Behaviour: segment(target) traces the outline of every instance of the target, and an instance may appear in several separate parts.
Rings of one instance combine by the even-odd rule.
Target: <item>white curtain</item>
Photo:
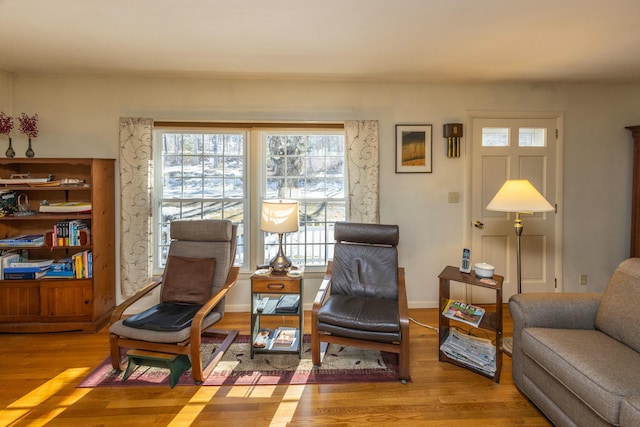
[[[152,149],[153,119],[145,118],[120,118],[120,150],[119,165],[120,169],[121,213],[120,254],[120,284],[123,298],[131,295],[150,280],[152,270],[151,243],[151,216],[152,210],[151,200],[153,175],[152,170]]]
[[[378,121],[374,120],[364,121],[345,121],[345,130],[347,170],[349,185],[349,221],[365,223],[379,223],[380,219],[379,208],[379,154]]]

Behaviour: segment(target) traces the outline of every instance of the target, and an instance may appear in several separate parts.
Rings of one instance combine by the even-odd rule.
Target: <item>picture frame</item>
[[[402,124],[396,124],[396,173],[432,173],[432,125],[428,124],[416,124],[412,125]]]

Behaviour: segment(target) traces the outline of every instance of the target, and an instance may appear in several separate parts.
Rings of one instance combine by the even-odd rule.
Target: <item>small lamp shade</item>
[[[261,225],[261,230],[266,232],[277,233],[285,233],[297,231],[299,227],[298,202],[289,200],[266,200],[262,202]]]
[[[486,209],[492,211],[528,213],[526,212],[545,212],[554,211],[555,209],[529,181],[525,179],[520,179],[516,180],[507,180],[487,206]]]

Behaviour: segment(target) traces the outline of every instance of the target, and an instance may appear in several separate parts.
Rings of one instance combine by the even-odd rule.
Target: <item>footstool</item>
[[[172,389],[175,386],[182,372],[190,368],[191,364],[189,357],[183,354],[178,355],[174,354],[156,352],[133,349],[126,352],[129,360],[128,365],[122,379],[124,381],[134,372],[139,365],[159,367],[167,367],[170,371],[170,385]]]

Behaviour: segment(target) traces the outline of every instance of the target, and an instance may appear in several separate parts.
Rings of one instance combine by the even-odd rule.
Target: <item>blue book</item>
[[[28,267],[18,266],[12,265],[14,266],[5,267],[3,270],[4,273],[32,273],[36,272],[45,271],[49,269],[49,267],[48,266],[42,267]]]

